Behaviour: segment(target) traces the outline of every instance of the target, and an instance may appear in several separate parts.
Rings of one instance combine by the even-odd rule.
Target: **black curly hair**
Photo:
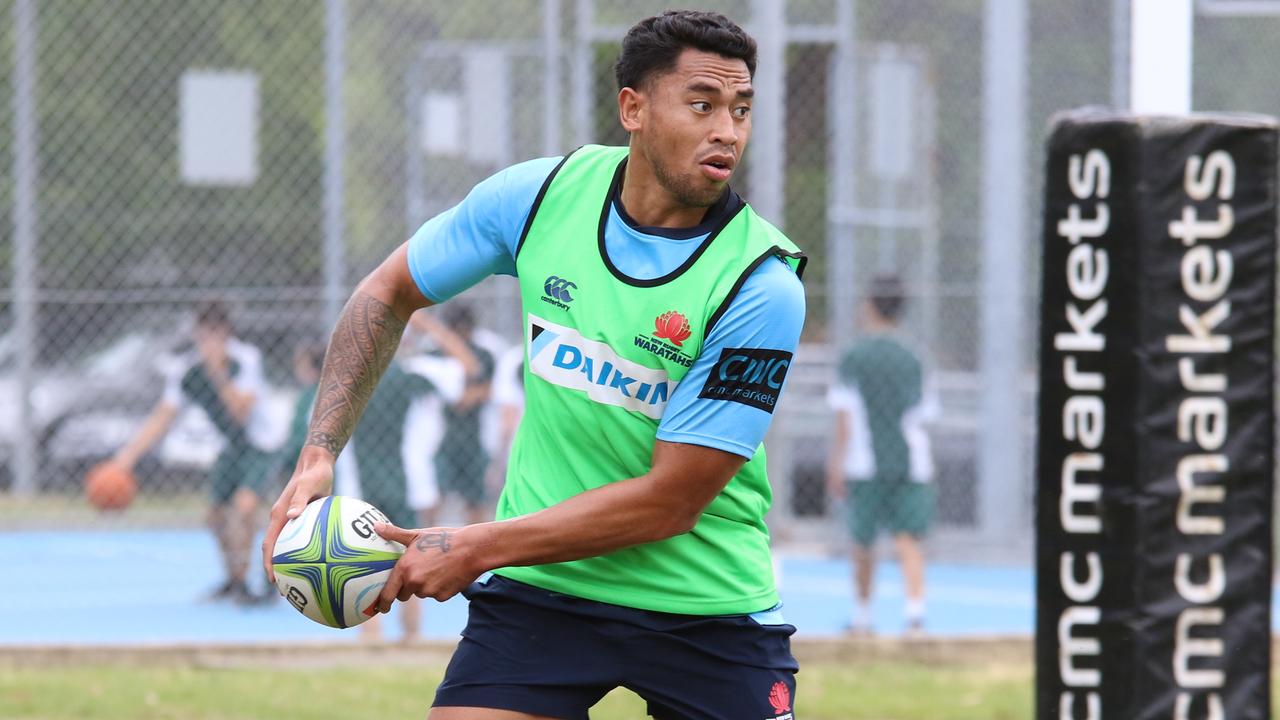
[[[757,62],[757,46],[755,40],[739,26],[723,15],[711,12],[683,10],[673,10],[641,20],[629,30],[623,40],[622,49],[614,68],[619,90],[628,87],[639,90],[646,83],[674,68],[681,53],[690,48],[718,54],[724,57],[743,60],[753,78]]]
[[[867,299],[881,317],[890,322],[896,322],[901,314],[905,304],[905,288],[902,282],[896,275],[877,275],[871,279]]]

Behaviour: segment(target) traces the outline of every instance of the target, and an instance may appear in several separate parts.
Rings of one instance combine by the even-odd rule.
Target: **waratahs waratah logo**
[[[783,681],[778,681],[773,684],[768,697],[768,701],[773,708],[775,713],[780,716],[791,711],[790,691],[787,685]]]
[[[657,338],[668,340],[678,347],[682,345],[683,341],[689,338],[692,334],[688,319],[682,314],[676,311],[668,311],[656,317],[654,334]]]
[[[548,277],[544,283],[544,292],[543,301],[564,309],[568,309],[568,304],[574,299],[570,291],[576,290],[578,286],[568,279],[553,275]]]

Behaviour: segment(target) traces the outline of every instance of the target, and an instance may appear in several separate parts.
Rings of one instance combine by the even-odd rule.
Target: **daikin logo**
[[[549,322],[530,313],[528,317],[526,343],[529,367],[533,374],[557,386],[584,392],[593,401],[639,412],[653,419],[660,419],[676,385],[664,370],[650,368],[622,357],[607,344],[585,338],[575,329]]]

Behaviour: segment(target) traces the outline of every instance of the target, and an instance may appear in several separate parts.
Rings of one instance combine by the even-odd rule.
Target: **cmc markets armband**
[[[711,369],[698,398],[733,401],[772,413],[780,394],[793,354],[787,351],[753,348],[728,348],[722,350],[719,359]]]

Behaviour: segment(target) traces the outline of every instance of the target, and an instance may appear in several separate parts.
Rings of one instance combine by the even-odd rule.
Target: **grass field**
[[[423,718],[454,646],[452,642],[430,642],[412,646],[363,644],[228,645],[0,647],[0,718],[30,720],[248,720],[260,718],[299,720],[354,717]],[[802,720],[1018,720],[1031,717],[1031,656],[1029,638],[944,639],[904,642],[891,638],[863,639],[800,639],[792,646],[802,666],[795,709]],[[627,690],[615,690],[591,711],[592,720],[643,720],[644,702]]]
[[[106,530],[121,529],[137,530],[148,528],[179,528],[202,527],[208,508],[207,492],[189,492],[157,494],[142,493],[137,496],[126,512],[101,512],[91,507],[82,495],[75,493],[44,493],[28,497],[20,497],[0,491],[0,526],[7,531],[30,530],[45,530],[51,527]]]
[[[453,647],[451,643],[427,643],[419,646],[361,645],[228,646],[0,648],[0,719],[9,720],[326,720],[333,718],[423,719]],[[955,638],[905,642],[892,639],[858,639],[801,640],[794,647],[802,667],[795,707],[797,720],[1033,720],[1033,675],[1030,638]],[[617,689],[591,711],[592,720],[645,720],[644,703],[629,691]]]
[[[396,664],[379,667],[269,668],[118,667],[106,665],[12,669],[0,674],[0,717],[39,720],[86,719],[119,720],[244,720],[260,718],[300,720],[354,717],[387,718],[423,718],[444,665],[421,668]],[[796,707],[797,717],[806,720],[1012,720],[1031,717],[1031,668],[935,668],[891,663],[847,665],[816,663],[803,668]],[[628,691],[611,692],[592,712],[592,720],[638,720],[645,717],[643,702]]]

